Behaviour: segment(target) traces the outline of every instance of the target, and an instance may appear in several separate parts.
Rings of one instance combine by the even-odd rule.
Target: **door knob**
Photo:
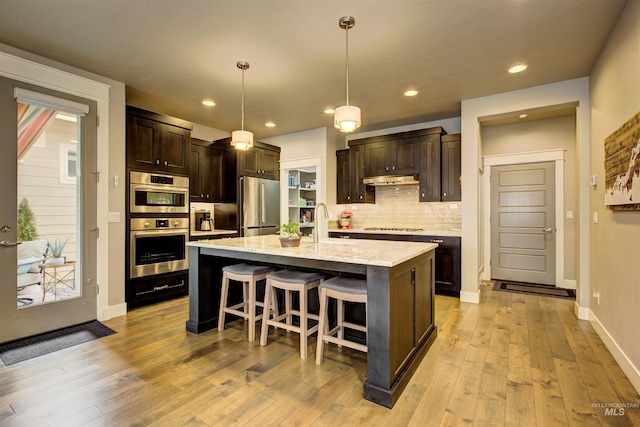
[[[543,232],[548,233],[554,232],[555,230],[555,229],[550,227],[548,228],[542,229]]]
[[[7,240],[2,240],[4,241],[0,241],[0,246],[7,247],[12,246],[16,246],[22,243],[20,242],[11,242]]]

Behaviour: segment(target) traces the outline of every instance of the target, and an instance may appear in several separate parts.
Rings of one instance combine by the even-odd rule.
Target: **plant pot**
[[[50,263],[53,265],[60,265],[65,264],[66,260],[66,257],[54,257],[50,259]]]
[[[278,239],[280,240],[281,247],[299,247],[300,243],[300,239],[299,237],[297,238],[282,238]]]

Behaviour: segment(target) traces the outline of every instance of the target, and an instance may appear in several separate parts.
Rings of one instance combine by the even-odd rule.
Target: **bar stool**
[[[347,347],[367,353],[367,345],[363,345],[355,342],[344,339],[344,328],[367,332],[366,326],[356,324],[344,321],[344,302],[364,303],[366,308],[367,296],[367,288],[365,280],[343,277],[335,277],[322,283],[319,288],[320,298],[320,307],[316,359],[316,364],[322,364],[324,341]],[[329,298],[333,298],[337,300],[337,326],[329,331],[328,312],[328,306]]]
[[[308,319],[318,320],[318,316],[308,312],[308,291],[318,287],[322,282],[324,278],[321,274],[310,272],[304,272],[289,270],[282,270],[270,273],[266,277],[266,284],[264,306],[266,311],[272,304],[274,308],[274,317],[263,319],[260,342],[261,346],[267,345],[268,327],[270,325],[300,334],[300,359],[307,359],[307,348],[308,336],[312,334],[318,330],[318,325],[308,328]],[[285,291],[285,312],[277,315],[277,300],[273,297],[275,289],[281,289]],[[291,295],[294,291],[300,294],[300,310],[292,310]],[[299,316],[300,326],[292,325],[292,315]],[[285,318],[285,323],[281,322]]]
[[[274,271],[271,267],[263,266],[258,266],[241,263],[223,267],[222,283],[218,327],[218,331],[223,331],[225,322],[225,313],[230,313],[248,320],[248,341],[255,341],[255,326],[256,322],[264,317],[265,306],[262,302],[256,301],[256,283],[261,280],[264,280],[269,273]],[[243,283],[243,302],[227,307],[229,285],[230,279]],[[263,306],[263,313],[256,316],[256,306]]]

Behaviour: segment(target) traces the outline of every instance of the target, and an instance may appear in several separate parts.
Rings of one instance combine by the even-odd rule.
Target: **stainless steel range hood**
[[[419,184],[418,177],[417,173],[410,175],[388,175],[368,177],[363,178],[363,182],[365,185],[378,186],[399,185],[408,184]]]

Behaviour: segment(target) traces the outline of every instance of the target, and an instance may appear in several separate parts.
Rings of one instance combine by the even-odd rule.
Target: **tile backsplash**
[[[462,202],[419,202],[418,185],[401,185],[397,186],[384,186],[376,187],[376,204],[339,205],[340,208],[350,210],[352,214],[351,223],[353,228],[378,227],[401,227],[422,228],[426,230],[435,230],[444,231],[454,229],[460,229],[461,225],[462,207]]]

